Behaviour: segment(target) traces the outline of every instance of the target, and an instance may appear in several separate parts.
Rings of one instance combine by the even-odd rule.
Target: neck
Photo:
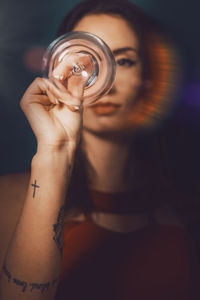
[[[131,146],[132,142],[128,137],[110,139],[100,136],[94,134],[85,130],[83,133],[83,146],[87,159],[86,167],[88,175],[89,183],[90,188],[101,191],[108,192],[118,192],[127,191],[132,189],[138,185],[138,181],[136,161],[133,147]]]

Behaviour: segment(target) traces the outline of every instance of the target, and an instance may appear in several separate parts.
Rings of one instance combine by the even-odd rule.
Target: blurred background
[[[45,49],[54,38],[56,32],[60,22],[68,10],[80,0],[36,0],[32,1],[22,0],[0,0],[0,99],[1,103],[0,110],[0,174],[25,171],[29,166],[36,149],[36,142],[31,129],[19,106],[20,99],[28,86],[35,77],[40,75],[41,60]],[[177,103],[169,117],[159,128],[158,133],[162,139],[162,146],[166,158],[165,163],[173,179],[179,187],[195,197],[198,205],[200,197],[200,80],[200,23],[199,19],[200,4],[199,0],[171,0],[167,1],[147,0],[131,0],[136,4],[141,7],[149,14],[162,22],[173,38],[179,49],[183,67],[183,78],[180,91],[177,97]],[[192,230],[197,232],[197,226]]]

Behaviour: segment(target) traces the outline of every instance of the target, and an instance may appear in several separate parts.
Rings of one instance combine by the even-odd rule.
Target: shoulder
[[[24,172],[20,173],[6,174],[0,176],[0,234],[1,239],[0,242],[0,265],[1,263],[12,234],[14,230],[24,203],[25,199],[30,177],[30,172]]]

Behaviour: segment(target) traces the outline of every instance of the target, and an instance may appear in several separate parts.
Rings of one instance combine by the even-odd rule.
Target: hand
[[[20,105],[28,120],[32,128],[37,140],[39,146],[48,147],[54,149],[58,149],[70,143],[77,143],[79,139],[82,126],[83,105],[82,107],[84,87],[87,78],[83,78],[80,76],[71,76],[68,80],[68,90],[62,84],[67,77],[73,66],[73,59],[69,60],[64,60],[54,69],[55,85],[47,79],[41,78],[36,78],[30,86],[29,86],[21,100]]]

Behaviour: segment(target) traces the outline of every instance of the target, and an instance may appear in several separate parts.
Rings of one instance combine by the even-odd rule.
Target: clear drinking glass
[[[64,76],[63,80],[61,82],[67,90],[69,79],[73,76],[78,76],[80,79],[85,81],[84,84],[83,105],[88,105],[96,101],[110,90],[114,82],[116,69],[115,60],[111,51],[104,41],[98,37],[90,33],[79,31],[74,31],[61,36],[52,42],[49,46],[43,58],[42,70],[43,76],[50,79],[56,85],[54,74],[55,69],[59,67],[59,64],[71,62],[71,67],[67,66],[67,70],[63,70]],[[70,102],[70,106],[74,104]]]

